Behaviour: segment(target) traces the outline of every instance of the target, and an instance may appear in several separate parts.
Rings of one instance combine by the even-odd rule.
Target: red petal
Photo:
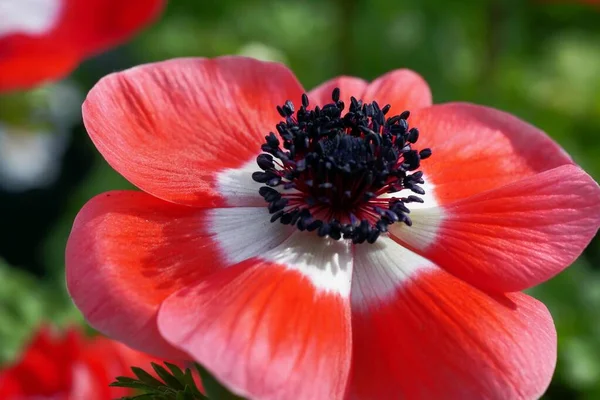
[[[48,327],[42,327],[35,335],[23,351],[21,356],[14,365],[3,370],[0,379],[0,399],[19,400],[33,395],[48,396],[58,393],[67,393],[73,383],[72,366],[79,357],[82,349],[80,334],[72,332],[61,337],[56,336]]]
[[[412,214],[413,227],[392,226],[390,231],[398,240],[462,279],[481,288],[504,292],[522,290],[540,283],[554,276],[572,263],[589,243],[600,226],[600,189],[597,183],[581,169],[572,165],[565,165],[499,188],[444,206],[440,212],[433,209],[421,209]]]
[[[132,376],[131,366],[137,366],[145,369],[150,368],[150,361],[158,361],[146,354],[135,351],[119,343],[100,336],[90,339],[82,338],[81,332],[75,328],[71,328],[65,332],[59,334],[48,327],[42,327],[24,351],[20,359],[13,365],[0,372],[0,399],[7,400],[39,399],[43,398],[64,399],[108,400],[133,394],[132,390],[108,387],[119,376]]]
[[[572,162],[568,154],[540,130],[507,113],[481,106],[459,103],[441,104],[413,113],[409,120],[410,125],[418,128],[421,134],[415,148],[431,148],[433,155],[422,163],[421,169],[425,174],[425,182],[434,185],[434,196],[438,203],[447,203],[498,187],[555,167]]]
[[[79,60],[77,56],[67,51],[62,53],[59,49],[51,54],[41,54],[27,51],[24,54],[12,53],[7,56],[0,55],[0,93],[16,90],[28,89],[46,82],[60,79],[66,75],[77,66]],[[3,40],[0,38],[0,49],[3,45]],[[4,49],[1,49],[0,53],[4,53]]]
[[[135,377],[131,370],[132,366],[139,367],[154,374],[150,362],[162,363],[158,360],[146,354],[134,350],[120,343],[101,336],[97,336],[88,342],[81,358],[81,362],[92,376],[95,384],[97,386],[95,394],[98,399],[114,399],[133,394],[131,389],[113,387],[109,387],[109,384],[115,381],[117,376]],[[88,399],[80,394],[76,394],[75,390],[89,391],[89,388],[84,387],[83,382],[79,382],[78,386],[73,388],[72,399]]]
[[[0,395],[2,399],[9,400],[20,400],[23,396],[23,391],[21,383],[18,378],[13,374],[11,370],[4,370],[0,372]]]
[[[137,31],[157,19],[166,4],[166,0],[129,0],[125,2],[118,0],[68,0],[68,6],[63,18],[64,23],[59,34],[64,36],[77,34],[82,35],[75,38],[71,37],[71,43],[82,49],[85,55],[90,55],[114,46],[128,39]]]
[[[126,40],[158,16],[164,6],[165,0],[129,0],[125,2],[118,0],[57,0],[56,21],[48,20],[51,9],[40,11],[40,4],[33,2],[18,4],[20,0],[13,0],[16,12],[2,17],[12,19],[8,22],[13,30],[0,32],[0,92],[4,91],[29,88],[49,80],[56,80],[68,74],[83,59],[102,50],[112,47]],[[15,18],[28,18],[27,23],[15,21]],[[34,18],[40,22],[35,26],[31,22]]]
[[[556,332],[550,315],[545,307],[533,298],[520,293],[492,296],[478,290],[422,259],[418,264],[416,256],[384,239],[371,246],[357,246],[364,253],[356,255],[352,297],[353,363],[349,397],[353,399],[502,399],[528,399],[539,398],[550,382],[556,362]],[[395,288],[382,295],[376,282],[386,282]],[[412,261],[406,265],[403,261],[406,256]]]
[[[303,90],[291,72],[283,65],[239,57],[223,57],[214,59],[177,59],[138,67],[104,77],[91,91],[83,107],[84,122],[92,139],[101,153],[116,170],[143,190],[163,199],[194,206],[251,205],[264,202],[253,188],[250,195],[238,188],[253,184],[250,173],[257,170],[255,161],[265,137],[281,119],[275,108],[289,99],[299,101]],[[241,178],[232,184],[229,175],[235,174],[248,165],[252,166]]]
[[[415,72],[405,69],[398,69],[390,72],[369,83],[359,78],[347,76],[340,76],[327,81],[310,91],[309,96],[311,104],[321,106],[332,102],[331,96],[334,88],[340,88],[341,98],[348,108],[351,96],[366,102],[377,101],[382,106],[390,104],[395,115],[407,110],[413,110],[425,107],[429,107],[432,103],[432,98],[430,90],[425,80]]]
[[[412,111],[432,105],[432,97],[430,89],[427,83],[419,74],[407,69],[399,69],[387,73],[378,78],[369,85],[362,96],[363,101],[368,102],[377,101],[382,108],[387,104],[391,104],[391,110],[389,115],[396,115],[401,113],[406,110]]]
[[[351,272],[351,258],[348,247],[344,243],[327,241],[318,237],[314,240],[305,233],[297,233],[280,247],[262,256],[220,271],[195,288],[183,291],[165,301],[159,313],[159,329],[166,339],[188,353],[197,361],[204,365],[221,381],[237,393],[250,398],[263,400],[286,399],[343,399],[350,362],[350,327],[348,298],[349,290],[340,290],[336,281],[345,280],[348,285]],[[299,244],[306,239],[306,247]]]
[[[86,204],[76,219],[67,245],[66,256],[66,271],[68,288],[75,303],[94,327],[106,334],[141,350],[171,358],[181,357],[158,334],[155,320],[158,307],[165,298],[180,289],[197,282],[220,268],[260,254],[285,240],[287,227],[269,223],[267,208],[237,208],[201,210],[165,202],[141,192],[112,192],[97,196]],[[261,241],[256,240],[256,231],[261,232]]]
[[[332,103],[332,91],[336,88],[340,88],[340,99],[345,103],[347,108],[350,103],[350,97],[353,96],[358,99],[361,99],[369,83],[362,79],[349,76],[340,76],[327,81],[312,89],[308,94],[310,101],[309,107],[313,108],[317,105],[321,107],[326,104]]]

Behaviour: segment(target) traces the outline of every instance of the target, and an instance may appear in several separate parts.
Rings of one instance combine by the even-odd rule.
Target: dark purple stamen
[[[302,95],[302,106],[296,111],[290,100],[276,108],[284,120],[276,126],[279,137],[271,131],[260,148],[265,152],[257,157],[257,163],[261,170],[252,174],[254,180],[265,185],[258,192],[267,202],[272,222],[294,225],[300,230],[316,231],[319,236],[337,239],[351,239],[353,243],[375,242],[381,232],[387,232],[389,225],[399,221],[411,226],[407,204],[424,201],[417,196],[379,198],[382,194],[393,193],[406,189],[420,195],[424,194],[422,172],[418,171],[421,160],[431,156],[431,149],[413,150],[411,146],[418,141],[419,130],[408,126],[409,111],[386,118],[390,105],[380,108],[377,102],[363,103],[352,96],[349,111],[342,115],[345,105],[340,99],[340,90],[336,88],[332,93],[333,103],[310,110],[307,94]]]

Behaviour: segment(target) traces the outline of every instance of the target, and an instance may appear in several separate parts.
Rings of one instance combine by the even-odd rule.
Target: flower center
[[[375,102],[365,103],[352,97],[348,111],[344,115],[345,104],[340,99],[340,91],[337,87],[332,93],[332,103],[310,110],[307,94],[302,95],[302,105],[296,113],[292,102],[288,100],[276,109],[285,120],[275,126],[280,138],[271,131],[260,148],[265,151],[256,158],[261,171],[252,174],[253,180],[266,185],[260,188],[259,193],[267,202],[272,222],[294,225],[300,230],[315,231],[322,237],[328,236],[333,239],[351,239],[353,243],[374,243],[382,232],[387,232],[389,225],[398,222],[412,225],[407,204],[424,201],[417,195],[403,197],[394,195],[405,189],[420,195],[424,194],[422,172],[416,171],[420,166],[420,161],[431,156],[431,149],[416,150],[411,147],[419,137],[419,130],[408,126],[409,111],[390,117],[386,117],[391,107],[387,105],[382,108]]]

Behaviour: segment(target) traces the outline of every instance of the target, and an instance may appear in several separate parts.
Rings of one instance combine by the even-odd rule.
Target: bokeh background
[[[307,89],[341,73],[372,79],[394,68],[408,67],[422,74],[432,87],[435,102],[468,101],[504,109],[538,126],[560,143],[598,181],[600,174],[600,6],[585,5],[593,1],[465,0],[456,3],[443,0],[203,0],[171,0],[162,19],[125,45],[85,62],[69,79],[29,92],[0,96],[0,364],[14,358],[41,321],[51,320],[57,324],[84,323],[70,302],[64,284],[64,247],[73,220],[80,207],[90,198],[103,191],[132,187],[103,161],[90,142],[80,121],[80,104],[86,93],[102,75],[142,63],[182,56],[212,56],[238,54],[284,62],[292,68]],[[547,304],[555,318],[559,336],[559,360],[556,375],[545,399],[600,399],[600,241],[596,238],[578,261],[558,277],[530,291]]]

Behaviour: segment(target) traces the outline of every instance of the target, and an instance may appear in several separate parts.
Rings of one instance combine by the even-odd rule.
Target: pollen
[[[276,108],[283,119],[276,127],[277,134],[271,131],[266,137],[257,160],[260,171],[253,173],[252,179],[265,185],[258,191],[265,200],[273,222],[294,226],[303,231],[315,231],[321,237],[327,236],[335,240],[348,239],[355,243],[374,243],[382,232],[386,232],[392,223],[402,223],[411,226],[408,203],[423,202],[420,196],[426,192],[420,185],[424,183],[422,172],[418,171],[421,161],[431,156],[431,149],[417,150],[413,148],[419,137],[419,129],[408,126],[409,111],[389,117],[390,105],[380,107],[377,102],[365,103],[352,97],[346,113],[344,102],[340,101],[340,91],[337,87],[332,93],[332,103],[310,109],[308,96],[303,94],[302,103],[297,112],[293,103],[289,100]],[[413,194],[400,196],[400,192]]]

